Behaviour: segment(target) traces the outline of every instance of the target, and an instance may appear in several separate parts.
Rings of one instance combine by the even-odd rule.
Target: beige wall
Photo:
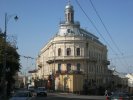
[[[84,78],[82,74],[80,75],[76,74],[78,75],[74,74],[76,75],[72,75],[68,74],[70,75],[60,75],[59,78],[58,86],[58,90],[63,91],[69,92],[73,92],[82,91],[83,89],[83,84]]]
[[[66,37],[62,36],[57,36],[55,37],[42,48],[41,52],[38,58],[38,62],[39,60],[42,65],[40,66],[42,66],[38,72],[38,75],[41,79],[43,75],[46,79],[47,77],[47,76],[54,72],[55,74],[58,69],[58,65],[60,62],[61,66],[61,70],[66,70],[67,64],[68,63],[72,64],[71,65],[71,70],[77,70],[77,63],[80,63],[80,71],[83,71],[85,74],[85,78],[89,80],[91,82],[96,79],[97,85],[101,85],[105,79],[108,73],[107,72],[107,50],[106,46],[102,45],[99,44],[93,41],[80,36],[70,36]],[[71,55],[69,56],[66,55],[66,48],[71,48]],[[76,53],[76,48],[80,48],[80,56],[77,56]],[[58,56],[58,49],[61,48],[61,56]],[[93,84],[92,82],[91,84]]]

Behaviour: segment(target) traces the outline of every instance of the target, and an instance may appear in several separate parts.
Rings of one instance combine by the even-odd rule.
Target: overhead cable
[[[77,1],[79,0],[76,0],[76,2],[80,8],[87,18],[91,23],[96,30],[97,32],[106,43],[111,49],[114,53],[115,51],[114,50],[105,39],[98,29],[94,23],[86,13],[82,7],[81,6],[79,2]],[[117,55],[117,54],[116,53],[116,55]]]
[[[126,60],[125,61],[123,54],[119,48],[114,40],[110,34],[108,30],[101,17],[100,16],[100,15],[97,10],[92,1],[93,0],[90,0],[90,2],[93,8],[96,13],[96,14],[100,20],[103,26],[106,31],[106,32],[110,38],[112,42],[118,51],[123,57],[123,58],[125,62],[127,66],[128,64]],[[117,54],[116,56],[118,56]]]

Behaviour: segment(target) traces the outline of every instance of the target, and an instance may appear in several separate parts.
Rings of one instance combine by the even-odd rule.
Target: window
[[[80,56],[80,48],[77,48],[76,53],[77,51],[77,56]]]
[[[61,56],[61,48],[59,48],[58,51],[58,56]]]
[[[71,20],[73,23],[73,17],[74,17],[72,12],[71,15]]]
[[[72,14],[68,13],[68,21],[72,20],[71,19],[71,15]]]
[[[69,48],[67,48],[67,56],[70,56],[71,54],[71,49]]]
[[[86,43],[86,48],[88,48],[88,43]]]
[[[58,64],[58,71],[61,71],[61,64]]]
[[[80,71],[80,63],[78,63],[77,66],[77,71]]]
[[[67,64],[67,70],[68,72],[71,71],[71,64],[69,64],[71,63]]]
[[[71,29],[67,29],[67,32],[70,33],[71,33]]]

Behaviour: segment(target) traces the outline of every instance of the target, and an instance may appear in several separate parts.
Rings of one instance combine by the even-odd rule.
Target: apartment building
[[[36,74],[38,77],[38,79],[48,79],[50,75],[50,78],[55,81],[53,82],[55,90],[65,91],[74,92],[79,91],[83,91],[83,87],[87,84],[87,86],[92,87],[106,86],[108,82],[108,75],[109,77],[108,70],[108,66],[110,62],[107,59],[107,46],[100,42],[98,37],[84,29],[81,28],[79,22],[74,20],[74,9],[73,7],[70,3],[65,6],[65,21],[61,21],[60,24],[58,32],[55,35],[40,51],[40,54],[38,55],[37,62],[38,70]]]

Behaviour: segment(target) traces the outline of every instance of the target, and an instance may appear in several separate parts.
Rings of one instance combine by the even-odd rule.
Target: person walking
[[[109,91],[105,90],[105,96],[108,96],[108,92]]]

